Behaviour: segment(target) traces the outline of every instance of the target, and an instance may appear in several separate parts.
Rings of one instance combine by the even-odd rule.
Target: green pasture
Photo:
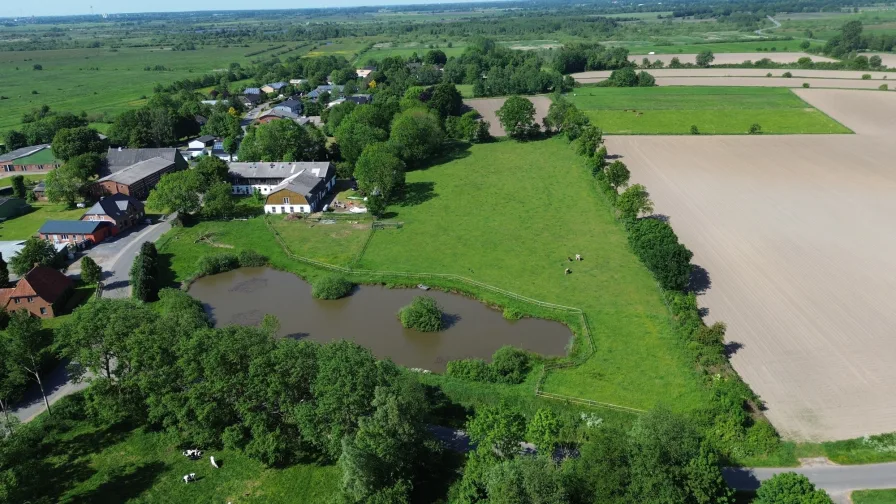
[[[528,143],[504,142],[472,146],[468,153],[450,162],[407,174],[408,196],[404,202],[389,208],[393,219],[404,223],[403,228],[376,231],[361,261],[361,267],[370,269],[457,274],[540,300],[584,309],[591,326],[596,352],[582,367],[549,374],[545,391],[642,408],[665,402],[678,409],[697,408],[706,398],[698,378],[673,335],[667,313],[652,277],[628,249],[626,238],[573,149],[562,138]],[[567,257],[582,254],[585,261],[569,264]],[[570,275],[563,274],[566,267],[573,269]]]
[[[805,102],[788,89],[752,87],[683,87],[615,88],[582,87],[567,95],[568,99],[587,114],[591,120],[609,134],[689,134],[691,125],[696,125],[701,134],[744,134],[753,123],[761,124],[763,133],[778,134],[813,133],[850,133],[848,129]]]
[[[39,228],[48,220],[79,220],[85,212],[85,209],[67,209],[65,205],[34,203],[32,211],[24,215],[6,220],[0,224],[0,240],[23,240],[36,234]]]
[[[768,51],[770,55],[774,52],[804,52],[799,46],[803,40],[796,38],[792,40],[767,41],[763,40],[739,42],[704,43],[696,44],[692,43],[684,44],[653,44],[649,42],[629,42],[611,43],[615,45],[623,45],[629,49],[630,54],[647,54],[652,51],[658,54],[695,54],[705,50],[709,50],[715,53],[739,53],[762,52]],[[817,42],[811,42],[812,46],[820,47],[824,44]]]
[[[25,180],[26,187],[30,184],[35,184],[41,180],[45,179],[46,174],[22,174]],[[9,187],[12,185],[12,181],[13,175],[0,178],[0,187]]]
[[[852,502],[855,504],[896,504],[896,489],[891,489],[887,490],[866,490],[853,492],[851,496]]]
[[[343,39],[332,41],[321,41],[316,43],[316,49],[309,51],[306,55],[311,57],[335,55],[336,56],[342,56],[351,61],[356,58],[360,51],[367,45],[367,41],[360,39],[355,38],[351,39]]]
[[[399,56],[405,58],[412,56],[415,52],[421,59],[430,49],[427,44],[401,44],[403,45],[392,47],[374,47],[358,56],[356,64],[362,64],[371,59],[377,60],[381,60],[387,57],[392,57]],[[459,46],[455,44],[453,47],[446,47],[442,44],[438,44],[438,49],[443,51],[448,57],[459,56],[464,50],[466,46]]]
[[[58,111],[97,113],[104,112],[115,114],[142,104],[141,96],[150,96],[156,83],[166,84],[179,79],[198,76],[211,70],[227,68],[231,62],[246,63],[254,57],[246,58],[244,54],[268,47],[269,43],[255,43],[245,47],[201,47],[194,51],[173,51],[169,48],[121,48],[114,51],[108,48],[72,49],[33,51],[0,52],[0,75],[4,75],[0,94],[9,98],[0,101],[0,131],[18,127],[23,113],[45,104]],[[171,71],[145,71],[143,67],[161,65]],[[40,64],[44,70],[32,70],[35,64]]]

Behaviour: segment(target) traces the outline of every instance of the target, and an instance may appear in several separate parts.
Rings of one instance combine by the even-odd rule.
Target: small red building
[[[107,221],[80,221],[58,220],[51,220],[45,222],[38,231],[40,238],[53,242],[55,244],[64,243],[76,245],[80,246],[84,245],[89,241],[96,245],[115,233],[115,225]]]
[[[0,289],[0,305],[10,312],[23,309],[40,318],[51,318],[59,315],[58,311],[69,295],[73,287],[73,282],[69,277],[58,271],[46,266],[35,266],[20,279],[14,287]]]

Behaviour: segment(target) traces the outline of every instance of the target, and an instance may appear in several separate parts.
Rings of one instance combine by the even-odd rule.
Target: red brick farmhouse
[[[10,312],[23,309],[40,318],[51,318],[57,316],[59,310],[71,291],[74,283],[70,278],[58,271],[46,266],[35,266],[18,281],[14,287],[0,289],[0,305]]]

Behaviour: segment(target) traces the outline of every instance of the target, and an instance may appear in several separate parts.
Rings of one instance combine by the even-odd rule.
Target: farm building
[[[178,170],[176,162],[159,157],[155,157],[140,162],[101,178],[93,184],[91,189],[94,194],[98,196],[120,194],[128,195],[141,200],[146,198],[164,174]]]
[[[113,234],[137,224],[145,217],[145,212],[144,205],[138,200],[131,196],[119,193],[107,197],[103,197],[87,211],[81,219],[83,221],[103,221],[110,222],[114,225]]]
[[[68,244],[82,246],[99,243],[114,234],[114,224],[106,221],[47,220],[38,231],[40,238],[56,244]]]
[[[22,215],[30,210],[30,206],[23,198],[7,197],[0,197],[0,220],[4,220]]]
[[[234,194],[252,194],[256,189],[263,195],[269,194],[274,187],[280,185],[289,178],[302,174],[324,179],[331,188],[334,183],[336,170],[330,162],[319,162],[252,162],[230,163],[229,172]]]
[[[286,179],[280,184],[272,188],[265,201],[265,213],[309,213],[319,211],[323,205],[323,200],[332,189],[335,184],[335,173],[329,174],[319,171],[303,171]]]
[[[174,162],[177,170],[187,169],[188,165],[187,161],[176,148],[149,148],[133,149],[119,148],[115,149],[111,148],[107,152],[107,165],[105,171],[100,175],[108,175],[122,170],[142,161],[145,161],[157,157]]]
[[[45,182],[42,179],[32,190],[35,196],[38,201],[47,201],[48,199],[45,192],[46,190]]]
[[[73,287],[73,281],[66,275],[52,268],[45,266],[35,266],[22,277],[13,287],[0,289],[0,306],[9,312],[25,309],[35,316],[42,318],[51,318],[57,316],[59,309],[70,293]]]
[[[0,168],[5,172],[33,172],[48,171],[59,167],[63,163],[55,158],[49,144],[41,144],[17,149],[5,154],[0,155]]]

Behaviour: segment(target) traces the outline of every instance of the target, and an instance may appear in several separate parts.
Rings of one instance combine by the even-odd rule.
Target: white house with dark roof
[[[326,197],[335,185],[335,176],[326,179],[323,172],[313,170],[309,171],[303,171],[291,176],[270,190],[265,201],[265,213],[277,214],[298,213],[312,213],[320,210]]]
[[[263,195],[268,195],[277,186],[289,179],[301,174],[324,180],[329,191],[335,183],[336,171],[332,163],[326,161],[320,162],[260,162],[235,162],[229,164],[229,173],[234,194],[248,195],[254,193],[256,189]]]

